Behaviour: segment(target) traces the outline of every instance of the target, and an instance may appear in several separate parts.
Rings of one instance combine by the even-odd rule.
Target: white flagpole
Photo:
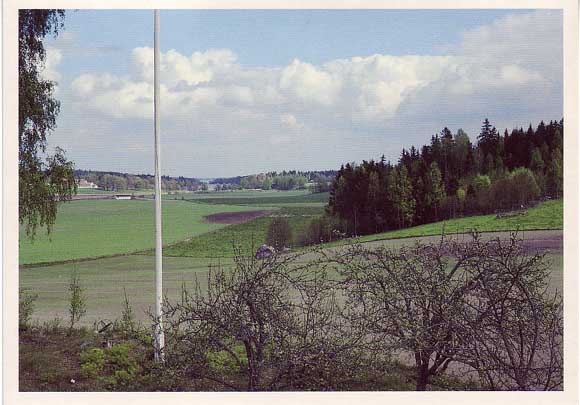
[[[162,320],[162,222],[161,199],[161,181],[160,158],[160,134],[159,111],[159,65],[160,61],[159,38],[159,9],[154,10],[154,126],[155,148],[155,238],[156,242],[155,247],[155,276],[156,292],[155,313],[158,321],[155,332],[155,359],[160,362],[164,362],[164,336]]]

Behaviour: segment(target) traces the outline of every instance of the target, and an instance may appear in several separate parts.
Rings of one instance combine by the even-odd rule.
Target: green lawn
[[[233,248],[234,243],[240,246],[247,251],[250,251],[253,245],[257,247],[266,242],[267,229],[272,220],[271,216],[265,216],[242,224],[232,225],[210,233],[206,233],[195,237],[189,240],[180,242],[164,249],[164,255],[169,256],[212,257],[232,257],[234,253]],[[283,207],[276,211],[274,215],[288,215],[288,220],[292,229],[293,237],[298,238],[304,228],[312,218],[323,214],[324,209],[320,207]]]
[[[522,230],[532,230],[563,229],[563,200],[556,200],[542,203],[536,207],[527,210],[527,215],[498,219],[495,214],[460,218],[412,227],[404,229],[369,235],[362,236],[357,239],[363,242],[385,239],[401,238],[436,235],[440,235],[444,232],[449,234],[470,232],[473,228],[480,232]],[[340,241],[331,243],[332,245],[352,243],[350,239]]]
[[[19,263],[23,264],[62,261],[127,253],[154,248],[154,206],[152,201],[128,200],[84,200],[65,203],[59,206],[57,219],[51,235],[40,234],[33,242],[26,238],[22,231],[19,246]],[[168,201],[163,207],[163,236],[164,244],[170,244],[186,238],[222,228],[226,225],[204,222],[204,216],[219,212],[234,212],[256,209],[250,206],[233,206],[210,204],[194,204],[183,201]]]

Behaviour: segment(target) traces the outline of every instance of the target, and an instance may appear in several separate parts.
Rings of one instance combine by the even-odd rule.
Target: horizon
[[[306,171],[337,170],[341,164],[379,158],[383,153],[389,161],[397,161],[403,148],[424,145],[445,126],[455,132],[462,127],[475,143],[482,120],[487,117],[500,131],[563,118],[562,11],[552,10],[161,10],[161,162],[163,176],[202,178],[234,177],[273,171],[292,170]],[[48,147],[62,146],[76,166],[92,167],[86,170],[138,173],[153,172],[152,73],[153,14],[150,10],[67,10],[63,28],[56,39],[46,40],[47,58],[44,76],[59,83],[54,97],[62,102],[56,130],[48,136]]]

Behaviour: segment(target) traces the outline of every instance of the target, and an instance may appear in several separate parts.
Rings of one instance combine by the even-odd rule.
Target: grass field
[[[197,193],[184,193],[165,195],[164,198],[169,199],[184,200],[194,202],[201,202],[211,204],[244,205],[261,206],[275,206],[279,207],[288,206],[296,207],[305,206],[324,206],[328,203],[329,193],[310,193],[305,190],[275,191],[275,190],[260,191],[254,190],[247,190],[245,191],[233,191]]]
[[[309,190],[302,189],[304,190],[288,190],[284,191],[274,190],[243,190],[221,191],[208,191],[186,192],[176,192],[164,195],[164,198],[171,199],[180,199],[182,198],[190,200],[219,199],[242,198],[240,199],[251,198],[277,198],[300,197],[310,194]]]
[[[226,195],[213,198],[204,198],[202,202],[212,204],[251,205],[255,206],[260,205],[265,205],[269,206],[275,204],[279,206],[283,205],[298,204],[308,204],[325,205],[328,203],[329,193],[318,193],[314,194],[308,194],[292,196],[277,195],[267,195],[255,197],[229,197]]]
[[[59,208],[56,222],[51,235],[39,234],[35,240],[31,241],[22,235],[19,245],[20,256],[19,260],[20,264],[25,264],[62,261],[134,252],[154,248],[154,207],[151,201],[127,200],[84,200],[62,204]],[[250,206],[233,206],[210,204],[196,204],[180,201],[172,201],[163,205],[163,235],[164,245],[207,232],[214,231],[226,225],[206,222],[203,217],[210,214],[220,212],[233,212],[255,209]]]
[[[70,274],[74,270],[80,275],[82,284],[86,288],[85,293],[87,300],[87,313],[81,324],[90,326],[94,321],[119,318],[122,310],[124,289],[126,289],[129,300],[138,319],[145,321],[149,319],[146,311],[154,306],[154,265],[154,256],[130,255],[126,256],[106,258],[83,262],[26,268],[20,270],[20,286],[31,290],[38,295],[34,317],[38,321],[46,321],[59,317],[66,320],[68,316],[68,286]],[[203,291],[207,282],[208,266],[219,264],[226,268],[232,268],[233,259],[216,259],[181,257],[165,257],[163,282],[165,295],[172,300],[178,300],[182,283],[192,288],[195,277],[197,276]],[[562,291],[563,279],[563,257],[561,253],[551,253],[546,256],[552,264],[552,274],[550,280],[550,288]],[[386,241],[382,243],[393,243],[398,246],[397,241]]]
[[[232,246],[237,245],[249,252],[253,245],[257,247],[266,242],[267,229],[272,219],[271,214],[242,224],[231,225],[213,232],[203,234],[175,244],[164,249],[164,255],[171,256],[206,257],[231,257],[235,254]],[[287,216],[295,240],[301,233],[304,228],[312,218],[320,215],[324,212],[323,208],[309,207],[282,207],[273,214]]]
[[[422,236],[461,233],[469,232],[475,230],[482,232],[500,231],[519,230],[523,231],[530,230],[563,229],[563,200],[556,200],[542,203],[536,207],[527,210],[527,215],[498,219],[495,214],[460,218],[412,227],[404,229],[369,235],[362,236],[356,239],[365,242],[385,239],[404,238]],[[333,242],[328,245],[339,245],[351,243],[351,239],[346,239],[341,241]]]
[[[68,260],[142,251],[146,254],[120,256],[42,266],[30,265],[20,269],[20,287],[30,288],[39,295],[34,318],[40,320],[50,320],[56,316],[66,318],[69,276],[73,270],[77,271],[86,290],[87,300],[87,316],[82,322],[88,326],[95,320],[117,318],[121,312],[124,287],[138,317],[143,320],[148,319],[145,311],[153,305],[154,289],[154,258],[151,250],[153,246],[153,203],[146,201],[87,200],[64,204],[59,211],[51,242],[45,235],[40,237],[33,243],[24,239],[20,243],[20,264]],[[209,264],[220,264],[226,267],[232,266],[233,242],[239,245],[247,252],[265,242],[267,229],[273,215],[287,215],[295,239],[312,218],[323,213],[324,208],[308,206],[309,202],[297,203],[296,199],[313,198],[303,192],[235,192],[236,205],[228,193],[189,193],[196,196],[188,201],[168,201],[164,205],[164,260],[164,288],[169,298],[177,298],[182,282],[192,284],[195,275],[199,276],[203,287]],[[464,232],[472,228],[482,231],[548,229],[563,229],[563,201],[548,202],[529,210],[527,215],[498,220],[494,215],[463,218],[391,232],[361,237],[358,241],[397,247],[414,242],[413,236],[421,236],[423,241],[433,241],[425,235],[439,235],[444,228],[446,233]],[[220,212],[234,212],[264,208],[259,202],[274,201],[269,206],[281,208],[264,216],[245,223],[230,226],[203,221],[204,216]],[[563,273],[563,257],[561,251],[548,254],[553,270],[550,282],[552,287],[561,289]],[[226,201],[233,205],[217,205],[216,194]],[[338,244],[349,244],[354,240],[342,240]],[[542,233],[526,232],[525,237]],[[247,205],[249,200],[256,205]]]

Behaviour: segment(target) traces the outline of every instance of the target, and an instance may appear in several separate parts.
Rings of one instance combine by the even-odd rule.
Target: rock
[[[270,257],[276,253],[276,252],[275,248],[264,244],[257,249],[255,256],[256,259],[264,259]]]

